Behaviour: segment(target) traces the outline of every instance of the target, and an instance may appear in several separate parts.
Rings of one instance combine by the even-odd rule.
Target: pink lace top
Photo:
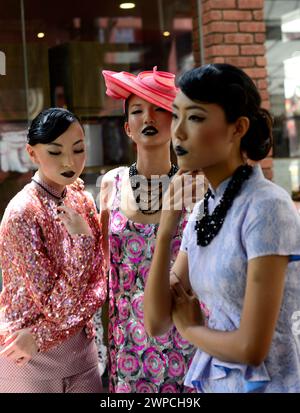
[[[114,173],[114,197],[110,214],[109,234],[110,252],[109,303],[109,364],[110,392],[122,393],[181,392],[187,391],[183,384],[184,378],[194,353],[194,347],[181,337],[175,328],[165,335],[155,339],[148,337],[144,327],[143,303],[144,291],[154,250],[158,224],[140,224],[128,219],[120,210],[120,189],[123,176],[128,172],[128,168],[119,168],[109,173]],[[174,262],[180,247],[183,229],[187,219],[183,216],[171,245],[172,255],[172,262]]]

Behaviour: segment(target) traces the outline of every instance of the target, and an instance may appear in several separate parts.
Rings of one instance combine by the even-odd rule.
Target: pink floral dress
[[[158,224],[142,224],[131,221],[119,210],[122,176],[128,172],[128,168],[119,168],[114,175],[115,192],[110,215],[109,235],[110,251],[109,304],[109,374],[110,380],[109,389],[110,393],[174,393],[191,392],[183,384],[185,376],[194,354],[194,347],[181,337],[174,327],[170,332],[158,338],[150,338],[145,331],[143,319],[143,304],[144,290],[154,250]],[[187,219],[183,217],[172,242],[172,261],[173,263],[179,251],[183,231]]]

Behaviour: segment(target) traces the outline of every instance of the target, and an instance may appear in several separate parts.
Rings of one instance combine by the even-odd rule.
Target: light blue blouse
[[[263,363],[257,367],[222,361],[198,349],[187,374],[185,382],[187,386],[196,387],[199,392],[300,392],[300,218],[297,210],[287,192],[264,177],[260,166],[255,166],[252,175],[244,184],[241,191],[228,212],[221,230],[211,243],[206,247],[197,246],[195,226],[196,217],[201,203],[196,204],[185,229],[181,248],[188,256],[190,282],[199,299],[208,307],[210,314],[208,325],[211,329],[230,331],[239,328],[245,293],[247,276],[247,262],[253,258],[271,255],[281,255],[290,257],[286,275],[284,295],[280,312],[269,354]],[[209,199],[209,212],[211,213],[220,200],[230,179],[226,179],[213,193],[214,197]]]

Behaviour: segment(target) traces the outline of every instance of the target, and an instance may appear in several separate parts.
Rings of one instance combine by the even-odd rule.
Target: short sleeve
[[[242,241],[245,247],[248,260],[258,257],[264,256],[275,255],[289,256],[291,261],[294,256],[300,256],[300,216],[294,204],[288,196],[279,197],[279,196],[257,201],[253,200],[247,212],[242,229]]]

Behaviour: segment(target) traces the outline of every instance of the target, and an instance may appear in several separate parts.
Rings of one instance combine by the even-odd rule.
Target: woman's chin
[[[178,157],[177,160],[178,165],[180,169],[187,172],[190,171],[194,171],[196,166],[190,163],[185,159],[182,157]]]

